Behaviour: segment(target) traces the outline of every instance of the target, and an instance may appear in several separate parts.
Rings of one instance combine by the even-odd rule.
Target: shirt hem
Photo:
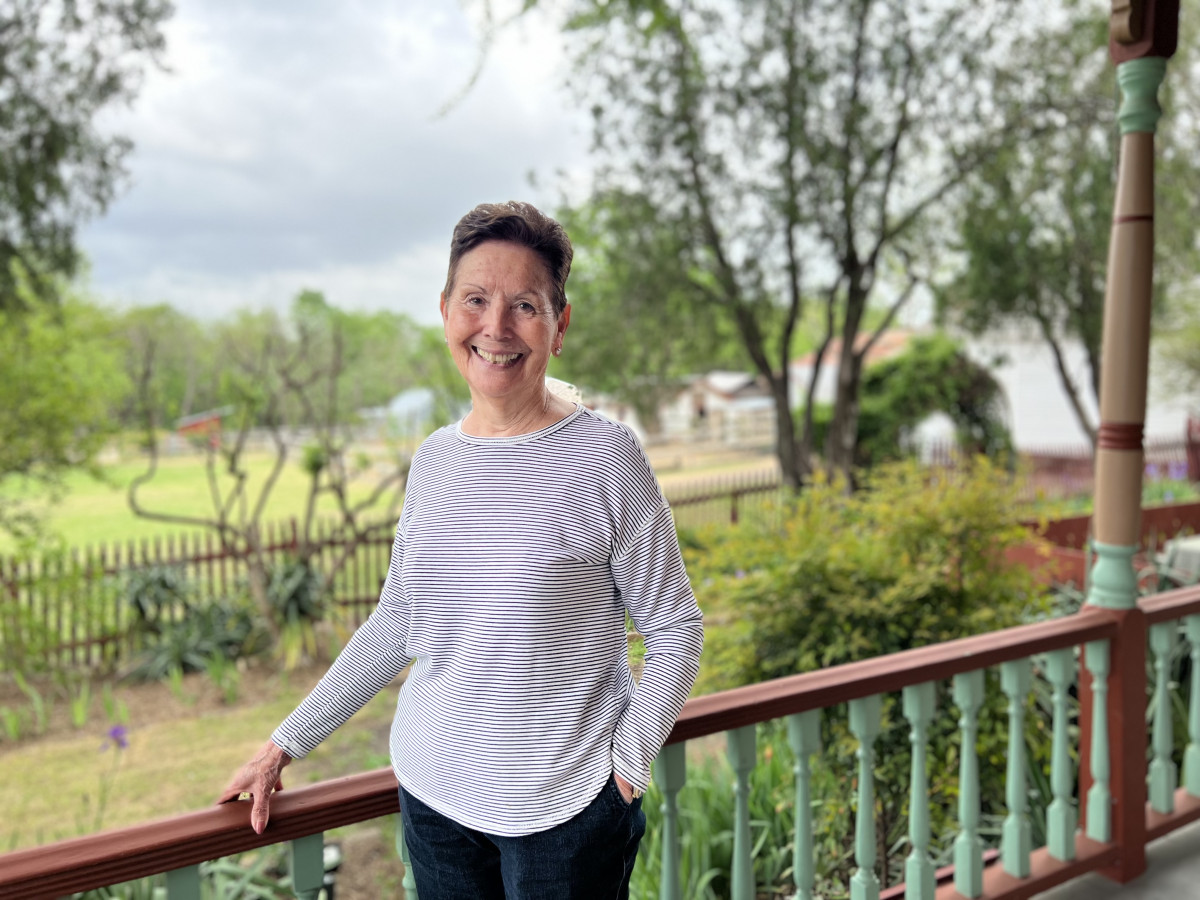
[[[568,822],[591,804],[603,789],[612,775],[611,771],[593,787],[589,786],[582,803],[572,804],[564,814],[540,819],[517,828],[468,816],[462,816],[456,811],[447,810],[441,802],[429,796],[419,789],[415,790],[405,783],[397,765],[393,763],[392,768],[400,786],[419,801],[445,817],[462,826],[490,835],[506,837],[519,837],[546,831]]]

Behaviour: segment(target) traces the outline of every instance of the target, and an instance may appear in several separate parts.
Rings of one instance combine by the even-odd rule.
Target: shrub
[[[202,607],[193,608],[185,618],[162,623],[155,638],[136,659],[127,675],[141,680],[163,680],[174,668],[185,673],[205,670],[213,657],[232,660],[264,650],[267,642],[265,631],[247,606],[226,600],[219,600]]]
[[[684,551],[693,585],[711,625],[699,687],[713,691],[880,655],[1013,625],[1045,614],[1049,603],[1027,569],[1008,565],[1004,551],[1031,538],[1012,515],[1010,476],[980,457],[965,471],[944,470],[932,474],[914,463],[895,463],[866,473],[861,490],[849,495],[840,481],[820,479],[786,503],[782,528],[746,526],[694,533]]]
[[[280,630],[278,650],[285,669],[292,670],[305,658],[315,657],[318,649],[315,625],[325,615],[330,589],[321,573],[307,560],[289,559],[271,568],[268,574],[267,589],[268,604]]]
[[[186,616],[191,607],[190,599],[191,589],[182,571],[176,567],[158,565],[131,571],[125,578],[125,599],[131,611],[134,630],[139,634],[152,636],[157,635],[175,618],[175,613]]]
[[[709,692],[887,654],[1014,625],[1046,614],[1050,603],[1027,569],[1008,565],[1004,551],[1031,538],[1013,516],[1010,475],[981,457],[964,470],[931,472],[912,463],[889,464],[864,474],[861,490],[849,494],[840,481],[819,480],[785,503],[781,527],[745,526],[693,533],[684,551],[708,627],[698,691]],[[885,695],[877,751],[877,827],[881,837],[881,865],[895,864],[887,851],[905,838],[910,746],[897,695]],[[930,729],[931,795],[940,798],[932,820],[935,834],[952,830],[959,754],[957,711],[948,699],[948,685],[939,685],[939,712]],[[988,694],[980,719],[979,745],[983,796],[996,805],[1003,803],[1003,763],[1007,745],[1005,707],[995,672],[987,672]],[[849,789],[844,775],[855,771],[857,742],[849,735],[844,707],[827,710],[823,722],[823,765],[843,776],[829,783],[843,793]],[[828,857],[845,861],[853,844],[852,824],[845,809],[851,797],[823,799],[823,821],[818,824]],[[1027,737],[1046,738],[1031,719]],[[836,869],[825,873],[835,883],[849,873]]]
[[[323,575],[307,560],[289,559],[269,569],[266,589],[269,605],[279,625],[284,627],[298,623],[312,623],[320,620],[324,616],[328,592]]]

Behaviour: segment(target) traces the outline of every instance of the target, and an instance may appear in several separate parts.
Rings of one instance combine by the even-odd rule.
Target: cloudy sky
[[[582,184],[587,172],[587,124],[561,86],[564,70],[560,43],[549,23],[532,19],[505,30],[490,54],[478,85],[441,117],[438,111],[460,92],[476,63],[481,25],[457,1],[302,0],[244,3],[231,0],[180,0],[168,28],[167,71],[150,71],[135,106],[111,116],[111,125],[134,139],[129,184],[105,216],[88,224],[81,233],[94,291],[115,306],[168,302],[200,317],[217,317],[239,307],[285,306],[302,287],[322,290],[333,304],[354,309],[393,308],[434,323],[451,228],[464,212],[480,201],[523,198],[552,207],[564,183]]]

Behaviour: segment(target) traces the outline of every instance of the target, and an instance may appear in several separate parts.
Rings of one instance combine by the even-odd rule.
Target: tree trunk
[[[854,477],[858,422],[860,409],[860,389],[863,355],[858,352],[855,345],[861,319],[866,307],[867,291],[862,283],[861,272],[858,277],[850,277],[847,291],[846,316],[842,331],[842,344],[838,365],[834,406],[826,447],[826,463],[831,472],[839,473],[846,477],[847,490],[853,490],[855,483]]]
[[[804,478],[808,473],[807,460],[802,460],[797,450],[795,423],[791,413],[790,402],[788,395],[788,379],[786,375],[770,378],[769,382],[774,404],[776,424],[776,454],[779,461],[783,484],[793,489],[798,489],[802,486]]]

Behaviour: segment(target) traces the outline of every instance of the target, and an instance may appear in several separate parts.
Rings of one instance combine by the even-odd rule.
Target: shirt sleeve
[[[637,630],[643,635],[646,650],[642,675],[613,733],[613,769],[636,788],[647,789],[650,779],[650,766],[668,736],[686,700],[698,672],[703,640],[702,615],[688,581],[669,507],[665,499],[630,544],[612,559],[612,573],[626,608]]]
[[[404,555],[403,528],[398,528],[390,559],[389,568],[377,607],[356,631],[327,672],[306,698],[279,726],[270,739],[293,758],[304,757],[393,680],[410,662],[406,649],[410,613],[401,587],[400,576]]]

